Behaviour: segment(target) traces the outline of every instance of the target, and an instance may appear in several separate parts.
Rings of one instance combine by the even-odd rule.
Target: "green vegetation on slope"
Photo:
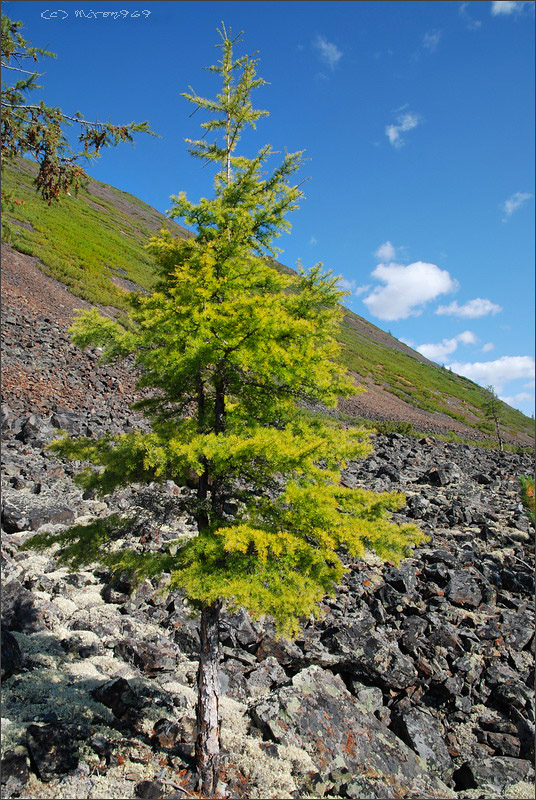
[[[519,479],[521,484],[521,496],[523,505],[530,520],[534,525],[535,519],[535,482],[533,476],[524,476]]]
[[[92,179],[75,197],[65,196],[60,204],[48,207],[36,193],[33,183],[36,167],[29,160],[19,159],[16,166],[5,166],[4,189],[14,190],[25,205],[16,205],[10,213],[12,218],[30,226],[33,230],[14,224],[13,246],[21,252],[37,257],[47,273],[66,284],[72,293],[93,303],[126,310],[128,285],[116,285],[126,279],[146,290],[152,289],[154,278],[153,260],[145,248],[150,236],[163,226],[179,236],[189,235],[187,231],[134,196]],[[347,368],[365,378],[369,378],[384,389],[414,407],[429,412],[442,414],[469,426],[485,436],[493,437],[493,427],[485,417],[486,391],[475,383],[429,361],[369,322],[347,309],[338,340],[343,344],[342,361]],[[533,420],[500,401],[505,432],[533,437]],[[292,272],[286,267],[274,262],[283,271]]]
[[[12,219],[31,224],[32,230],[14,223],[12,245],[16,250],[39,258],[48,274],[64,283],[74,294],[96,304],[109,305],[122,309],[127,307],[126,290],[115,284],[112,279],[126,279],[149,291],[153,284],[153,259],[144,248],[152,234],[162,226],[180,232],[181,228],[131,195],[93,180],[75,196],[63,196],[61,203],[48,207],[36,192],[33,181],[36,170],[32,162],[20,159],[16,168],[8,165],[4,168],[4,189],[14,191],[23,204],[15,206],[11,213]],[[137,216],[133,213],[136,207],[148,212]]]
[[[469,379],[458,375],[445,368],[410,355],[361,335],[351,326],[353,313],[349,311],[342,325],[339,340],[344,345],[342,360],[346,367],[364,377],[370,377],[377,384],[414,407],[430,412],[444,414],[485,434],[493,434],[493,427],[485,416],[485,405],[489,396],[484,389]],[[505,428],[511,432],[532,432],[531,421],[526,416],[499,400]]]

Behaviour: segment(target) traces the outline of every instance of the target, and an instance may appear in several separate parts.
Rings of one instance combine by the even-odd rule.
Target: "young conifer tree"
[[[252,108],[251,93],[265,82],[256,76],[256,61],[248,56],[233,59],[234,39],[222,28],[221,61],[209,68],[221,78],[221,92],[211,101],[191,91],[184,97],[210,115],[201,127],[216,140],[189,141],[191,154],[216,167],[214,197],[195,204],[179,194],[172,213],[197,230],[194,238],[176,239],[164,231],[150,243],[161,278],[153,295],[133,298],[131,315],[124,326],[93,311],[81,313],[73,325],[73,339],[81,346],[102,346],[105,361],[133,354],[140,371],[139,386],[151,389],[151,396],[137,404],[152,422],[151,433],[133,432],[101,439],[65,438],[51,445],[58,454],[91,463],[78,477],[79,484],[105,494],[127,484],[169,480],[194,488],[193,508],[198,534],[158,553],[111,547],[122,521],[115,517],[32,538],[30,546],[62,545],[58,556],[72,565],[99,562],[117,570],[129,570],[140,579],[167,575],[169,589],[180,589],[200,611],[196,760],[203,794],[214,797],[219,774],[220,730],[218,670],[220,609],[246,608],[253,616],[271,615],[280,633],[294,635],[303,619],[318,613],[318,603],[338,585],[345,571],[340,553],[362,556],[367,548],[396,563],[414,546],[425,538],[414,525],[394,525],[388,512],[404,505],[404,496],[341,487],[339,470],[350,460],[366,456],[371,450],[366,431],[329,424],[326,417],[303,414],[303,400],[335,407],[338,398],[357,391],[337,359],[339,348],[335,339],[342,313],[337,279],[317,266],[289,275],[275,269],[273,239],[290,227],[284,216],[296,207],[301,192],[290,180],[303,161],[302,153],[287,154],[271,174],[265,171],[273,150],[266,145],[252,159],[236,153],[241,133],[268,113]]]
[[[492,384],[487,387],[488,396],[484,405],[484,414],[486,419],[491,421],[495,428],[495,432],[499,446],[500,451],[504,452],[504,444],[501,432],[501,425],[503,422],[503,408]]]

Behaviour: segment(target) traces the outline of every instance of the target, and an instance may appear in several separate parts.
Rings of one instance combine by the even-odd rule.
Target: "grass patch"
[[[4,187],[25,204],[17,205],[11,213],[14,218],[30,224],[34,231],[13,224],[11,232],[12,245],[16,250],[39,259],[48,274],[64,283],[72,293],[94,304],[110,305],[120,309],[127,309],[127,292],[113,283],[114,270],[121,270],[120,274],[145,289],[150,291],[156,281],[152,257],[144,249],[152,232],[142,217],[134,217],[128,209],[143,208],[155,216],[157,212],[125,192],[106,187],[108,195],[117,196],[118,204],[95,195],[82,188],[76,197],[64,195],[59,203],[49,207],[36,193],[33,184],[34,164],[20,159],[16,167],[6,165],[2,171]],[[161,214],[163,226],[173,229],[173,225]],[[98,186],[105,187],[104,183],[94,182]]]
[[[429,412],[442,414],[486,434],[488,423],[485,417],[485,407],[487,392],[477,384],[438,365],[424,363],[406,353],[365,337],[351,326],[352,317],[360,319],[350,311],[341,326],[339,340],[343,347],[341,359],[347,368],[365,377],[371,377],[376,384],[416,408]],[[532,421],[520,412],[499,401],[504,421],[504,427],[511,433],[532,433]]]

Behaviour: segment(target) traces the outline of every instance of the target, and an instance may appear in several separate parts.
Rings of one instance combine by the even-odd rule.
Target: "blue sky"
[[[200,117],[179,94],[190,86],[211,97],[220,89],[214,75],[202,69],[217,60],[217,29],[221,21],[244,34],[238,53],[259,51],[259,74],[270,83],[256,92],[256,105],[271,112],[243,142],[248,156],[267,142],[279,150],[307,150],[305,200],[291,217],[292,233],[279,240],[282,261],[293,267],[299,257],[306,266],[321,261],[344,279],[347,306],[434,360],[486,386],[492,383],[501,397],[528,414],[534,413],[534,10],[533,2],[404,2],[168,2],[4,2],[3,12],[23,21],[26,38],[57,53],[58,59],[45,61],[42,97],[67,113],[81,109],[87,118],[123,122],[147,119],[162,138],[138,137],[136,145],[105,152],[91,167],[91,176],[133,193],[163,212],[170,208],[170,196],[184,189],[192,201],[211,194],[212,175],[185,151],[184,137],[198,138]]]

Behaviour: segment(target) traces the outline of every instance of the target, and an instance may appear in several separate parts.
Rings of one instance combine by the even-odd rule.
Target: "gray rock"
[[[19,747],[14,750],[7,750],[1,761],[1,771],[2,797],[7,798],[18,797],[29,779],[26,749]]]
[[[507,757],[490,757],[466,762],[455,772],[454,777],[458,789],[478,789],[484,796],[496,793],[508,796],[507,791],[508,787],[521,781],[531,781],[534,777],[534,770],[530,761]]]
[[[453,763],[445,743],[441,725],[436,717],[418,709],[412,709],[402,713],[395,723],[397,732],[401,737],[425,762],[429,770],[438,774],[446,783],[450,781],[454,767]]]
[[[374,798],[425,796],[429,798],[454,798],[455,794],[438,778],[428,771],[422,760],[387,728],[372,715],[365,715],[340,678],[313,665],[293,677],[292,686],[282,688],[270,698],[263,699],[255,704],[251,710],[252,720],[267,738],[279,743],[293,745],[303,749],[308,753],[335,795],[344,790],[347,796]]]
[[[451,577],[446,587],[445,592],[450,601],[458,605],[471,608],[475,608],[480,605],[482,598],[482,594],[477,582],[466,570],[458,570],[451,573]]]
[[[114,654],[137,667],[143,672],[153,676],[162,672],[174,671],[176,664],[176,655],[169,647],[162,645],[158,645],[151,642],[141,642],[131,638],[126,638],[117,643],[114,647]]]
[[[45,725],[30,725],[27,730],[27,745],[32,765],[40,779],[45,782],[50,780],[58,774],[62,774],[75,769],[78,765],[79,760],[77,740],[89,738],[89,726],[85,724],[55,722]]]
[[[287,675],[276,659],[272,656],[261,662],[258,668],[250,672],[246,680],[247,691],[250,697],[255,698],[263,695],[270,691],[274,686],[278,686],[287,682]]]
[[[16,639],[8,630],[2,627],[1,632],[1,671],[2,679],[6,679],[10,677],[21,669],[23,665],[23,657]]]

